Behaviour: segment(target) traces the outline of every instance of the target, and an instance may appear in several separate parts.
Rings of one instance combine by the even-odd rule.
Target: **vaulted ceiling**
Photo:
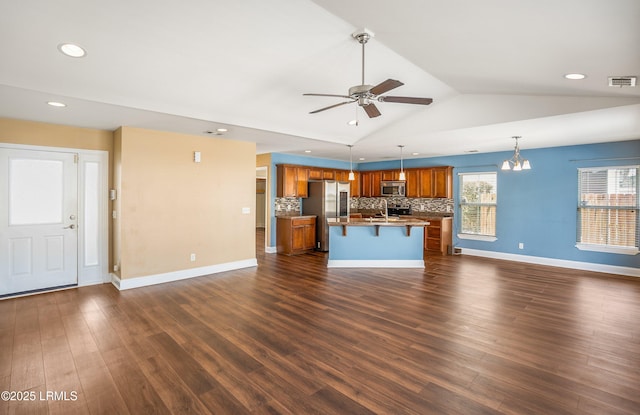
[[[636,139],[640,138],[640,87],[608,87],[609,76],[640,76],[640,0],[453,0],[314,0],[184,0],[89,1],[83,0],[0,1],[0,116],[112,130],[122,125],[203,135],[220,127],[229,129],[221,137],[256,142],[258,153],[285,152],[348,160],[347,144],[353,144],[353,155],[370,161],[398,157],[397,145],[405,145],[405,155],[419,157],[508,150],[514,148],[511,136],[520,135],[522,149]],[[365,83],[375,85],[391,77],[405,83],[387,94],[434,98],[430,106],[383,102],[375,103],[382,115],[371,119],[355,104],[344,105],[312,115],[311,111],[344,101],[340,98],[302,96],[306,93],[347,94],[349,87],[361,84],[361,47],[351,34],[365,28],[375,35],[366,45]],[[85,58],[70,58],[59,52],[58,45],[69,41],[87,50]],[[587,75],[584,80],[568,80],[563,75],[577,72]],[[47,101],[63,101],[67,107],[56,108],[46,105]],[[357,117],[358,126],[347,124]]]

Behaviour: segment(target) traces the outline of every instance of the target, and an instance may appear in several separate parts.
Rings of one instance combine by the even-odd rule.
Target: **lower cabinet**
[[[314,249],[316,241],[316,216],[294,216],[292,217],[277,217],[277,223],[276,232],[277,252],[282,254],[291,255],[307,252]]]
[[[448,253],[449,248],[452,244],[452,217],[444,217],[442,218],[430,218],[429,221],[430,225],[425,228],[425,235],[424,248],[428,251],[439,252],[444,255]]]

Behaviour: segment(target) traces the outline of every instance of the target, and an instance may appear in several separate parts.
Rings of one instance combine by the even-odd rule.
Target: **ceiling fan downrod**
[[[361,32],[363,33],[358,33],[353,35],[356,39],[362,46],[362,64],[361,85],[365,85],[365,45],[371,37],[370,33],[365,32]]]

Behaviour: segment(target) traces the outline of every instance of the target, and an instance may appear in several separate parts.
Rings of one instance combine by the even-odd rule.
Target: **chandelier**
[[[515,147],[514,156],[510,159],[504,160],[501,169],[504,170],[511,170],[513,164],[513,170],[518,171],[531,169],[530,163],[527,159],[523,159],[520,154],[518,139],[522,136],[513,136],[516,142]]]

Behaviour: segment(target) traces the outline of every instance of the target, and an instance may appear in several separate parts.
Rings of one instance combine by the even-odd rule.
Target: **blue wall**
[[[640,256],[581,251],[576,248],[577,210],[577,169],[585,167],[640,165],[640,140],[622,142],[536,149],[522,149],[522,156],[531,162],[532,170],[517,172],[500,170],[502,161],[512,156],[514,151],[404,160],[405,168],[445,165],[454,166],[454,246],[464,248],[557,259],[640,268]],[[456,235],[460,225],[458,211],[458,173],[497,172],[497,187],[498,195],[496,241],[492,242],[459,239]],[[285,163],[349,169],[349,163],[315,158],[272,154],[273,199],[275,195],[275,164]],[[379,162],[358,163],[357,170],[379,170],[399,168],[399,160]],[[524,243],[524,250],[517,249],[520,242]]]

